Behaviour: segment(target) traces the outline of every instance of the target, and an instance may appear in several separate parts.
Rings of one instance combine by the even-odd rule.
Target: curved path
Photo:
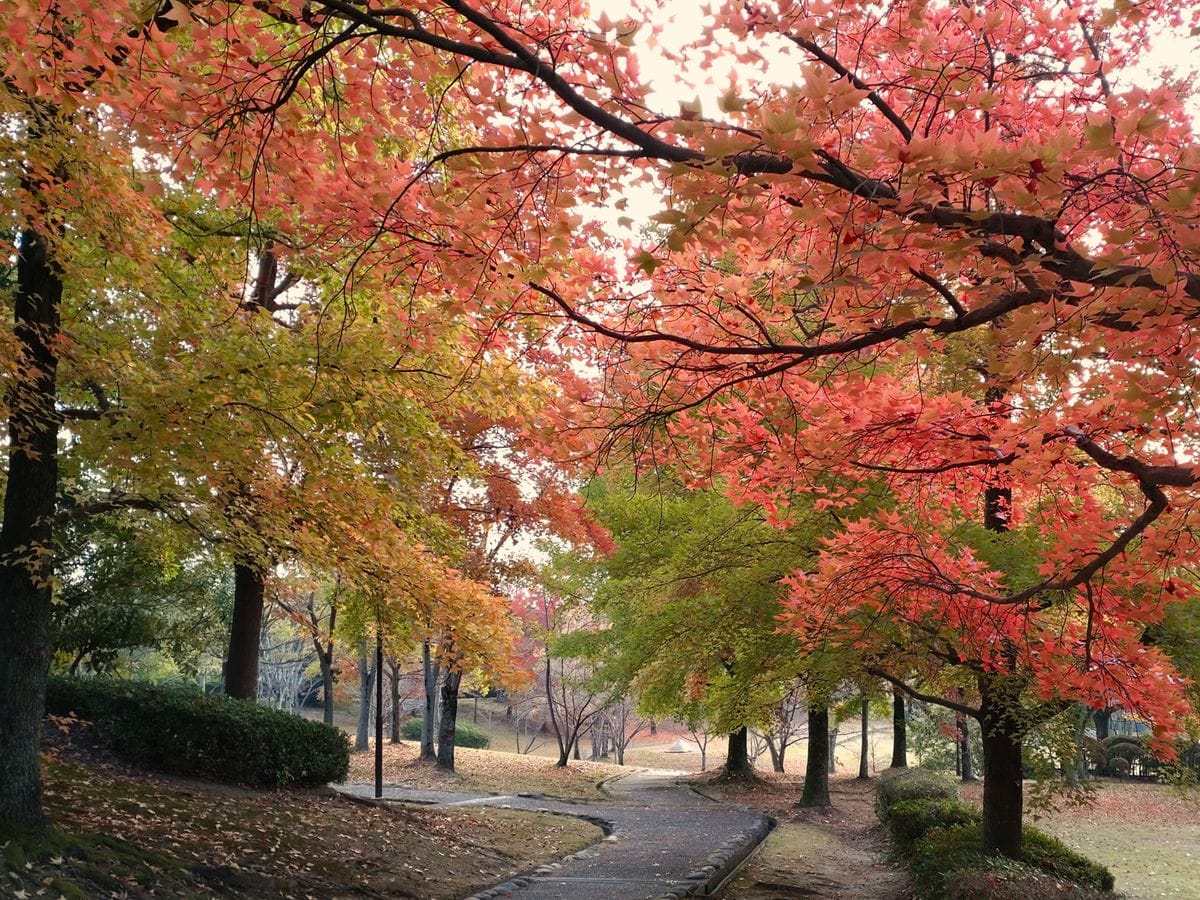
[[[601,787],[611,800],[569,800],[533,795],[494,796],[459,792],[409,789],[395,785],[384,787],[384,800],[444,805],[488,805],[577,816],[597,822],[609,832],[607,839],[570,857],[477,894],[476,898],[520,898],[526,900],[639,900],[710,896],[763,840],[774,824],[762,813],[714,802],[675,782],[673,774],[638,769],[610,780]],[[337,789],[360,798],[373,799],[373,785],[353,782]]]

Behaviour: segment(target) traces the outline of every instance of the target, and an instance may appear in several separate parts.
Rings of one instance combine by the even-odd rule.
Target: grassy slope
[[[373,892],[398,897],[457,897],[592,844],[602,836],[597,827],[572,819],[506,810],[443,810],[366,806],[345,799],[328,790],[262,792],[127,772],[101,764],[51,758],[45,765],[46,803],[56,831],[48,835],[0,835],[3,854],[0,889],[1,896],[92,897],[105,896],[158,897],[233,896],[258,898],[359,896]]]
[[[1030,821],[1079,852],[1107,866],[1116,877],[1116,889],[1132,900],[1166,897],[1194,898],[1200,896],[1200,796],[1183,794],[1171,787],[1149,783],[1121,782],[1104,779],[1098,781],[1095,804],[1085,807],[1060,809]],[[964,798],[979,803],[981,795],[980,785],[963,788]]]

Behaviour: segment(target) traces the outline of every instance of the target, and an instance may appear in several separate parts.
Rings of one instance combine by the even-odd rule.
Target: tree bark
[[[255,701],[257,696],[260,643],[265,593],[265,574],[257,564],[242,560],[234,564],[235,586],[233,615],[224,670],[225,692],[228,696]]]
[[[326,725],[333,726],[334,722],[333,687],[333,674],[331,660],[327,655],[318,648],[318,657],[322,682],[323,712],[323,720]]]
[[[399,660],[392,659],[390,667],[390,696],[391,708],[390,731],[390,743],[396,743],[400,741],[402,717],[400,699],[400,665]]]
[[[838,733],[838,729],[835,727],[829,730],[828,737],[827,773],[831,775],[836,774],[836,750]]]
[[[810,700],[808,711],[808,749],[803,794],[800,803],[801,807],[827,807],[831,805],[829,793],[829,768],[830,748],[829,709],[826,703],[816,704]]]
[[[907,768],[906,706],[906,702],[902,690],[896,687],[893,693],[893,748],[891,764],[891,768]]]
[[[748,727],[743,727],[728,735],[728,746],[727,757],[724,772],[724,777],[740,779],[752,779],[754,775],[748,752]]]
[[[970,733],[969,720],[965,715],[959,714],[958,729],[958,739],[960,746],[961,770],[961,779],[965,782],[971,782],[975,780],[975,776],[970,744]]]
[[[860,760],[858,778],[862,780],[869,779],[869,702],[865,693],[861,699],[861,737]]]
[[[438,768],[451,772],[455,771],[455,742],[458,707],[458,693],[462,675],[461,670],[448,669],[443,679],[441,691],[441,709],[438,727],[438,740],[436,764]]]
[[[20,233],[17,264],[17,287],[14,303],[14,335],[17,345],[17,372],[9,387],[8,466],[0,531],[0,701],[0,822],[21,827],[40,827],[45,825],[39,767],[39,749],[48,668],[51,656],[50,635],[51,586],[54,573],[52,519],[58,488],[57,356],[54,348],[59,336],[63,281],[41,236],[27,228]]]
[[[786,747],[781,741],[778,745],[770,734],[764,736],[765,741],[771,761],[773,771],[777,773],[784,773],[784,752]]]
[[[356,733],[355,750],[360,751],[368,749],[371,719],[372,697],[372,688],[376,674],[370,665],[365,640],[362,645],[358,665],[360,681],[360,702]]]
[[[1110,736],[1110,725],[1112,714],[1112,709],[1104,709],[1102,710],[1096,710],[1093,715],[1095,724],[1096,738],[1102,741],[1106,739]]]
[[[436,722],[438,712],[437,691],[439,667],[433,659],[432,649],[428,640],[422,643],[422,654],[424,697],[424,710],[421,735],[420,759],[430,761],[437,760],[434,743]]]
[[[996,853],[1015,859],[1020,859],[1022,839],[1023,791],[1022,734],[1011,715],[1012,705],[1019,699],[1010,695],[995,676],[981,676],[980,681],[981,702],[980,706],[983,753],[985,772],[983,795],[983,844],[985,852]]]

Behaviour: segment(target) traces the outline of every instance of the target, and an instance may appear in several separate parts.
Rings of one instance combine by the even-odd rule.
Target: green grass
[[[1196,898],[1200,893],[1200,825],[1155,825],[1143,823],[1068,821],[1038,824],[1042,828],[1074,849],[1107,866],[1116,877],[1116,888],[1132,900],[1166,897]]]

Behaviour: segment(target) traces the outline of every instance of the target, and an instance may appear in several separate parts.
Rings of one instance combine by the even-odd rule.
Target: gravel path
[[[606,840],[561,861],[479,893],[476,898],[520,898],[526,900],[643,900],[711,895],[763,840],[773,824],[762,813],[714,802],[675,782],[675,774],[636,769],[603,785],[609,801],[566,800],[532,795],[495,796],[448,791],[418,790],[392,785],[384,787],[384,800],[446,805],[486,805],[580,816],[596,822],[610,832]],[[373,785],[353,782],[337,789],[360,798],[373,798]]]

